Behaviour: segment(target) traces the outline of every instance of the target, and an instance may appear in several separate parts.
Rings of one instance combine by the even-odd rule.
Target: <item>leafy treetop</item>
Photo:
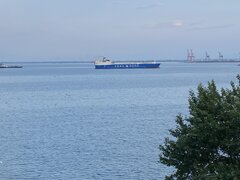
[[[198,87],[198,91],[197,95],[192,91],[190,91],[189,106],[190,116],[184,118],[181,114],[176,117],[177,127],[169,131],[173,138],[165,138],[165,144],[160,146],[161,153],[160,158],[160,162],[168,166],[172,166],[176,168],[175,172],[165,179],[240,179],[240,77],[238,74],[237,78],[239,81],[238,86],[231,82],[231,89],[221,89],[220,93],[217,89],[214,81],[209,82],[207,87],[204,87],[201,83]]]

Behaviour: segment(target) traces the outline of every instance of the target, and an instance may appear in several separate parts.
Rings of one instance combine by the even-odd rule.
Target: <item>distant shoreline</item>
[[[137,62],[142,61],[146,62],[151,61],[161,62],[165,62],[172,63],[170,62],[176,63],[174,62],[183,63],[239,63],[240,61],[240,60],[212,60],[208,61],[204,60],[194,60],[191,62],[186,61],[188,60],[121,60],[117,60],[114,62]],[[23,64],[37,64],[44,63],[48,64],[61,63],[63,64],[70,63],[76,64],[74,63],[87,64],[95,62],[93,61],[34,61],[13,61],[9,62],[1,62],[4,64],[22,63]]]

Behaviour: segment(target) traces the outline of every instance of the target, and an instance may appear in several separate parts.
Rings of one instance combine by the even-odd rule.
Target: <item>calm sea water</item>
[[[190,89],[196,90],[197,85],[201,83],[206,84],[209,80],[214,79],[219,87],[228,87],[231,80],[236,81],[236,76],[240,71],[240,67],[235,63],[190,64],[184,63],[162,63],[160,69],[109,70],[95,70],[92,64],[62,63],[41,63],[36,64],[26,63],[22,69],[0,69],[0,179],[105,179],[161,179],[173,170],[159,163],[159,153],[158,146],[163,143],[164,137],[168,136],[168,129],[175,127],[175,116],[179,113],[188,115],[188,97]]]

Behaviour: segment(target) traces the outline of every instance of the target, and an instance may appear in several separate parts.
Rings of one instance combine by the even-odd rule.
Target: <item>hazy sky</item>
[[[91,60],[95,57],[100,56],[106,56],[115,60],[144,59],[185,59],[187,49],[192,48],[197,58],[201,58],[205,56],[205,51],[208,51],[212,58],[218,58],[218,51],[221,51],[225,58],[240,57],[240,0],[0,0],[0,59],[9,60]]]

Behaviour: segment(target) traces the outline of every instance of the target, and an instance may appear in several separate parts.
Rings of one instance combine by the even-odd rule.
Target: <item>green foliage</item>
[[[177,128],[170,130],[170,134],[174,137],[170,139],[166,137],[164,145],[160,145],[160,149],[161,153],[160,158],[160,162],[168,166],[172,166],[176,168],[175,173],[165,178],[168,179],[240,179],[240,80],[240,76],[237,76],[239,82],[238,86],[231,82],[231,89],[223,89],[219,92],[216,87],[214,81],[209,82],[207,88],[200,84],[198,87],[198,91],[197,95],[192,91],[190,91],[189,104],[190,116],[185,118],[180,114],[176,118]]]

